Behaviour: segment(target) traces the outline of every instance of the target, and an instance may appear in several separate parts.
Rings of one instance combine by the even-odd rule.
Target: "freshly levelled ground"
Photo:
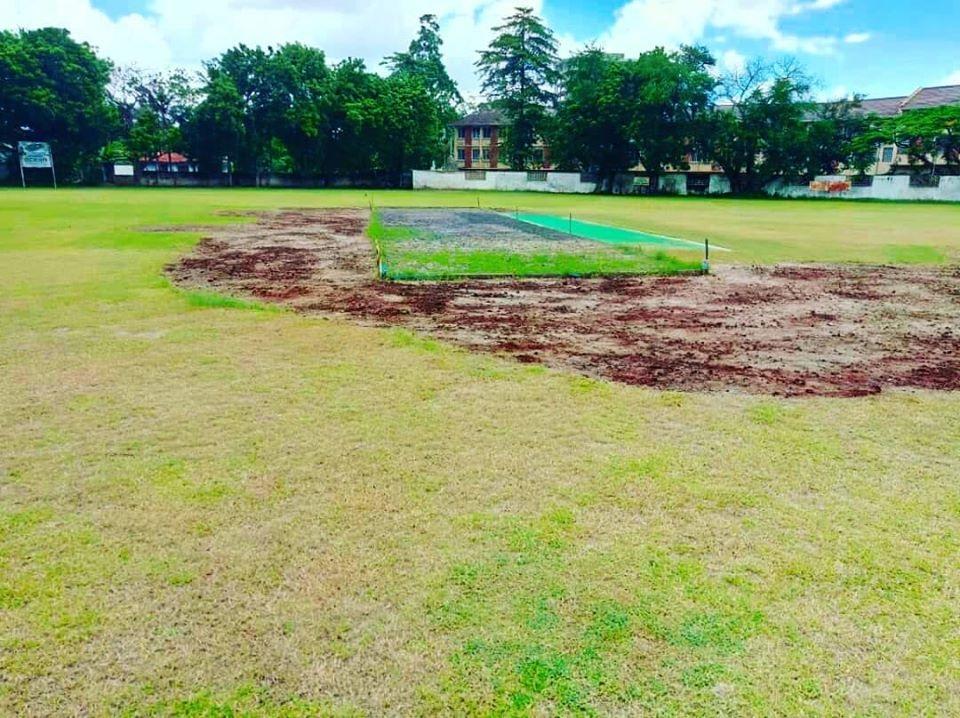
[[[141,228],[237,221],[215,211],[300,206],[368,206],[363,192],[135,191],[0,192],[0,714],[262,715],[371,714],[946,715],[960,713],[960,393],[888,392],[870,398],[789,400],[731,394],[692,394],[632,388],[460,351],[407,333],[245,307],[241,302],[179,291],[165,280],[162,267],[190,249],[199,234],[142,232]],[[930,205],[510,196],[520,207],[680,236],[699,232],[734,250],[726,261],[957,262],[960,258],[960,208]],[[376,205],[475,206],[473,194],[376,193]]]
[[[854,264],[717,265],[709,275],[645,276],[641,252],[626,276],[451,279],[447,281],[380,281],[374,268],[378,261],[366,231],[372,215],[365,209],[327,208],[262,212],[253,223],[210,228],[196,248],[167,267],[167,274],[180,288],[282,305],[303,313],[351,317],[367,325],[404,328],[472,350],[509,355],[520,361],[658,389],[731,390],[779,396],[862,396],[893,388],[960,390],[960,267],[902,266]],[[580,241],[516,237],[510,219],[506,225],[488,225],[491,237],[470,240],[477,246],[492,245],[500,255],[519,259],[512,266],[530,267],[526,261],[549,249],[561,260],[537,262],[540,266],[600,267],[606,262],[590,249],[570,251]],[[446,218],[455,228],[448,240],[431,237],[422,244],[453,245],[451,265],[435,259],[418,267],[431,273],[455,270],[461,260],[485,262],[490,250],[475,253],[462,239],[463,214],[477,214],[477,210],[384,210],[381,215],[416,213],[438,227]],[[662,258],[645,269],[669,271],[670,259]]]

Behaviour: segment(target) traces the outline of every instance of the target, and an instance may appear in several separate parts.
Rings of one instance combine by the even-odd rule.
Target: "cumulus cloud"
[[[658,45],[672,48],[702,39],[708,30],[727,32],[745,39],[767,41],[774,50],[786,52],[800,52],[823,55],[835,53],[840,40],[830,36],[802,36],[783,32],[781,25],[783,18],[829,9],[847,0],[687,0],[680,2],[673,0],[630,0],[616,12],[614,24],[597,41],[611,51],[634,54]]]
[[[870,40],[872,36],[871,33],[864,32],[848,33],[843,39],[846,44],[861,44]]]
[[[86,41],[120,65],[136,64],[145,68],[196,67],[237,43],[267,46],[297,41],[323,48],[331,60],[360,56],[374,69],[385,55],[405,48],[417,30],[419,16],[430,12],[438,16],[444,41],[444,53],[450,72],[468,94],[478,88],[474,68],[477,52],[490,42],[491,28],[512,11],[517,0],[150,0],[147,11],[113,18],[96,8],[90,0],[0,0],[0,28],[34,28],[54,24],[67,27],[77,39]],[[786,17],[828,9],[846,0],[625,0],[607,31],[595,41],[610,51],[633,55],[659,45],[670,48],[725,33],[731,37],[766,41],[776,51],[827,54],[835,52],[840,40],[833,37],[792,35],[781,30],[781,21]],[[559,38],[562,55],[580,48],[582,39],[563,34]],[[738,52],[730,51],[720,61],[731,68],[743,60]],[[538,12],[543,15],[543,0],[524,0]]]
[[[113,19],[93,6],[90,0],[0,0],[0,28],[33,28],[54,25],[67,27],[77,39],[86,41],[120,65],[136,64],[144,68],[195,67],[238,43],[267,46],[299,41],[323,49],[332,61],[359,56],[375,69],[386,54],[405,49],[418,29],[420,15],[431,13],[440,17],[446,61],[452,75],[469,90],[476,86],[473,67],[478,51],[487,45],[492,37],[491,28],[512,11],[516,3],[511,0],[152,0],[145,14],[132,13]],[[524,2],[540,13],[543,0],[532,0]]]

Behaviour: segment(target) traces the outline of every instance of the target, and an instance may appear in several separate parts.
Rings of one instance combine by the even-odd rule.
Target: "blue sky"
[[[727,69],[757,55],[771,58],[788,55],[799,59],[820,82],[820,96],[839,96],[854,92],[875,96],[907,94],[919,86],[960,82],[960,0],[650,0],[529,0],[558,34],[565,53],[592,41],[628,56],[659,44],[669,47],[695,42],[708,46]],[[193,67],[238,42],[267,45],[299,40],[325,49],[332,60],[357,55],[375,66],[381,57],[404,46],[415,31],[419,15],[430,12],[440,15],[448,66],[468,93],[476,89],[472,66],[477,51],[490,40],[489,28],[518,2],[511,0],[0,0],[0,27],[63,25],[119,63],[152,68],[179,66]]]

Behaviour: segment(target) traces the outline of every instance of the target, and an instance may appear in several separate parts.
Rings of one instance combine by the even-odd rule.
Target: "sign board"
[[[646,187],[650,186],[650,177],[633,177],[633,187]]]
[[[44,169],[52,169],[53,165],[52,152],[49,144],[44,142],[19,142],[20,163],[22,168],[29,169],[33,168]]]
[[[134,165],[126,164],[114,163],[114,175],[120,177],[134,177]]]

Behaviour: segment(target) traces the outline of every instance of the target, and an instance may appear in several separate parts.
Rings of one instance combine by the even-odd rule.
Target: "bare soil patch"
[[[720,267],[713,276],[582,279],[469,280],[440,282],[388,283],[375,279],[373,251],[364,233],[368,213],[357,210],[305,210],[263,214],[255,224],[219,228],[167,271],[179,284],[284,303],[302,312],[339,313],[373,325],[399,325],[476,350],[508,354],[523,362],[537,362],[625,383],[683,390],[727,390],[784,395],[860,396],[895,387],[960,389],[960,269],[851,265],[787,265],[767,267]]]

